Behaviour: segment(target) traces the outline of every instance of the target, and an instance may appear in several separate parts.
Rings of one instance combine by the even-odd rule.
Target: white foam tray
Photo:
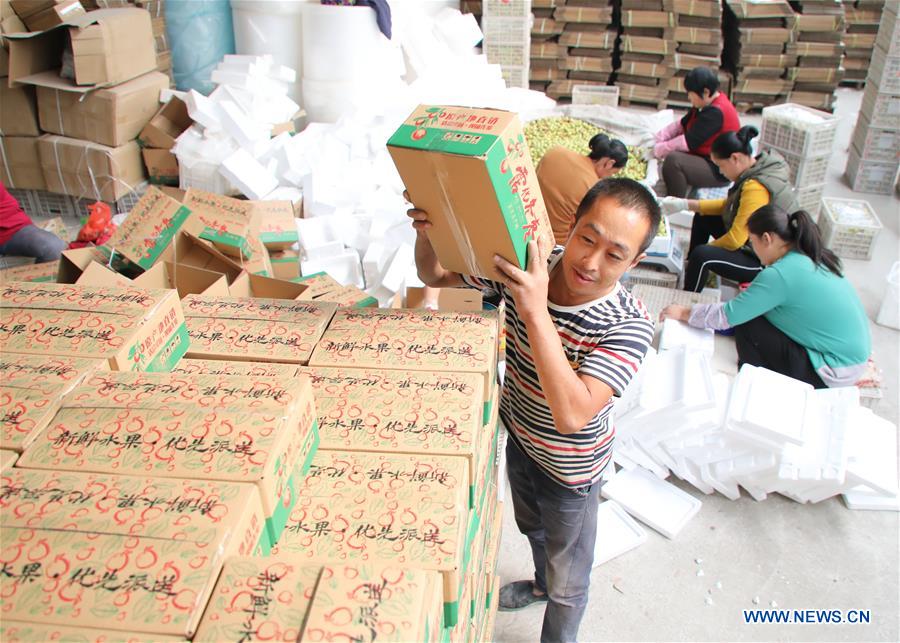
[[[594,551],[593,568],[642,545],[647,539],[647,532],[615,501],[608,500],[599,505],[597,519],[597,538]]]
[[[602,487],[601,493],[606,499],[616,501],[632,515],[668,538],[674,538],[687,523],[701,508],[702,502],[673,485],[661,480],[650,472],[640,468],[621,471]]]

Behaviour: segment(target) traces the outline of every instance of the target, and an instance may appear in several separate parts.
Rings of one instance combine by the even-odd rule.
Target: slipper
[[[546,594],[539,596],[535,596],[533,592],[534,585],[533,581],[527,580],[520,580],[508,584],[501,587],[499,597],[499,611],[517,611],[525,608],[535,603],[547,602],[548,598]]]

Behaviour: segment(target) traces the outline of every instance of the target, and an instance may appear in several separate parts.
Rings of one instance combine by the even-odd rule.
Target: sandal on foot
[[[499,611],[517,611],[525,608],[535,603],[545,602],[549,599],[546,594],[537,597],[533,592],[534,586],[533,581],[527,580],[520,580],[505,585],[500,589],[499,600]]]

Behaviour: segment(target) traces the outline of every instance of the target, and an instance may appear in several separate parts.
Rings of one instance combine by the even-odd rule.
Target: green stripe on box
[[[321,276],[327,274],[323,271],[318,272],[307,275],[299,277],[289,280],[296,283],[301,283],[312,278]]]
[[[389,146],[423,150],[474,157],[479,157],[487,153],[498,140],[496,135],[481,134],[474,132],[429,127],[421,128],[404,124],[400,126],[387,142]]]
[[[138,260],[137,264],[142,268],[146,270],[152,267],[162,253],[169,245],[175,234],[180,230],[186,219],[190,216],[191,212],[187,207],[181,206],[172,216],[169,225],[162,230],[156,238],[154,245],[148,249],[147,253]]]
[[[486,401],[483,406],[483,420],[482,424],[487,425],[491,419],[492,401]]]
[[[254,550],[254,556],[267,556],[270,554],[273,544],[270,539],[267,529],[262,529],[260,535],[258,542]]]
[[[290,490],[290,502],[287,506],[282,502],[282,498],[277,499],[275,510],[272,515],[266,518],[266,527],[271,544],[277,543],[279,537],[287,523],[291,511],[296,503],[296,495],[293,490],[297,487],[294,475],[292,474],[288,479],[286,488]]]
[[[451,643],[451,637],[452,627],[446,626],[442,628],[440,643]]]
[[[449,639],[449,630],[457,624],[459,616],[459,600],[443,603],[444,611],[444,618],[445,630],[448,634],[448,641]]]
[[[247,258],[252,258],[252,250],[245,238],[233,233],[217,231],[207,226],[200,234],[200,238],[207,240],[211,242],[236,248]]]
[[[313,443],[301,467],[300,474],[301,477],[305,477],[309,471],[312,462],[317,452],[320,442],[320,436],[318,428],[318,423],[317,418],[315,418],[309,436],[306,438],[308,443],[311,439]]]
[[[286,231],[284,232],[268,232],[260,233],[259,237],[263,244],[272,243],[297,242],[299,239],[297,232]]]
[[[367,297],[353,305],[355,307],[362,308],[366,307],[370,307],[373,305],[377,307],[378,303],[377,299],[373,297]]]
[[[150,175],[149,179],[149,183],[156,185],[163,185],[173,187],[179,187],[179,176],[175,175]]]
[[[147,372],[155,372],[166,373],[171,372],[175,365],[184,355],[188,349],[190,341],[186,324],[183,322],[164,345],[160,351],[143,370]]]
[[[42,282],[55,282],[55,277],[50,275],[46,275],[45,276],[41,276],[28,280],[33,283]]]
[[[266,277],[271,277],[271,276],[267,270],[263,269],[263,270],[255,272],[253,274]]]
[[[290,257],[282,258],[274,258],[270,257],[270,261],[274,264],[291,263],[299,263],[299,257],[295,256]],[[298,281],[302,278],[296,278],[291,281]]]
[[[518,192],[513,192],[513,187],[510,183],[515,175],[514,162],[508,158],[504,145],[498,145],[490,150],[486,163],[488,174],[494,189],[498,206],[501,210],[505,225],[514,249],[519,266],[523,270],[527,269],[526,260],[526,250],[527,246],[526,231],[527,218],[522,200],[523,196]],[[522,185],[516,189],[521,191],[526,186]],[[530,196],[539,198],[540,194]],[[502,168],[506,166],[506,173]]]

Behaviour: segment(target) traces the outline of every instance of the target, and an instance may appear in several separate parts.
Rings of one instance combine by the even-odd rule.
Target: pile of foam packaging
[[[667,319],[661,326],[658,354],[652,350],[614,408],[616,433],[614,457],[618,472],[611,467],[601,493],[608,500],[601,504],[597,530],[611,537],[597,540],[595,566],[642,544],[648,536],[636,519],[672,539],[700,509],[701,501],[665,480],[672,474],[705,494],[719,493],[734,501],[741,497],[741,489],[758,502],[774,492],[800,503],[815,503],[841,494],[848,508],[899,511],[898,490],[897,427],[860,405],[857,387],[816,390],[803,382],[747,364],[734,377],[712,370],[713,333]]]
[[[303,199],[304,219],[298,219],[302,274],[326,271],[339,282],[364,288],[384,305],[407,286],[421,285],[415,274],[413,251],[415,237],[406,214],[402,183],[387,152],[386,141],[419,103],[480,105],[525,112],[553,109],[555,103],[540,93],[506,87],[498,65],[490,65],[475,47],[483,38],[474,17],[449,8],[433,17],[411,3],[399,6],[393,18],[393,39],[383,39],[384,57],[397,63],[379,67],[375,90],[360,100],[349,101],[336,123],[311,123],[296,135],[285,133],[269,138],[272,126],[290,119],[298,108],[288,96],[288,83],[294,80],[293,71],[277,66],[267,57],[227,56],[211,76],[217,87],[208,98],[191,91],[186,98],[194,124],[178,141],[176,151],[180,163],[204,159],[221,180],[218,185],[197,185],[220,192],[241,193],[252,199]]]

